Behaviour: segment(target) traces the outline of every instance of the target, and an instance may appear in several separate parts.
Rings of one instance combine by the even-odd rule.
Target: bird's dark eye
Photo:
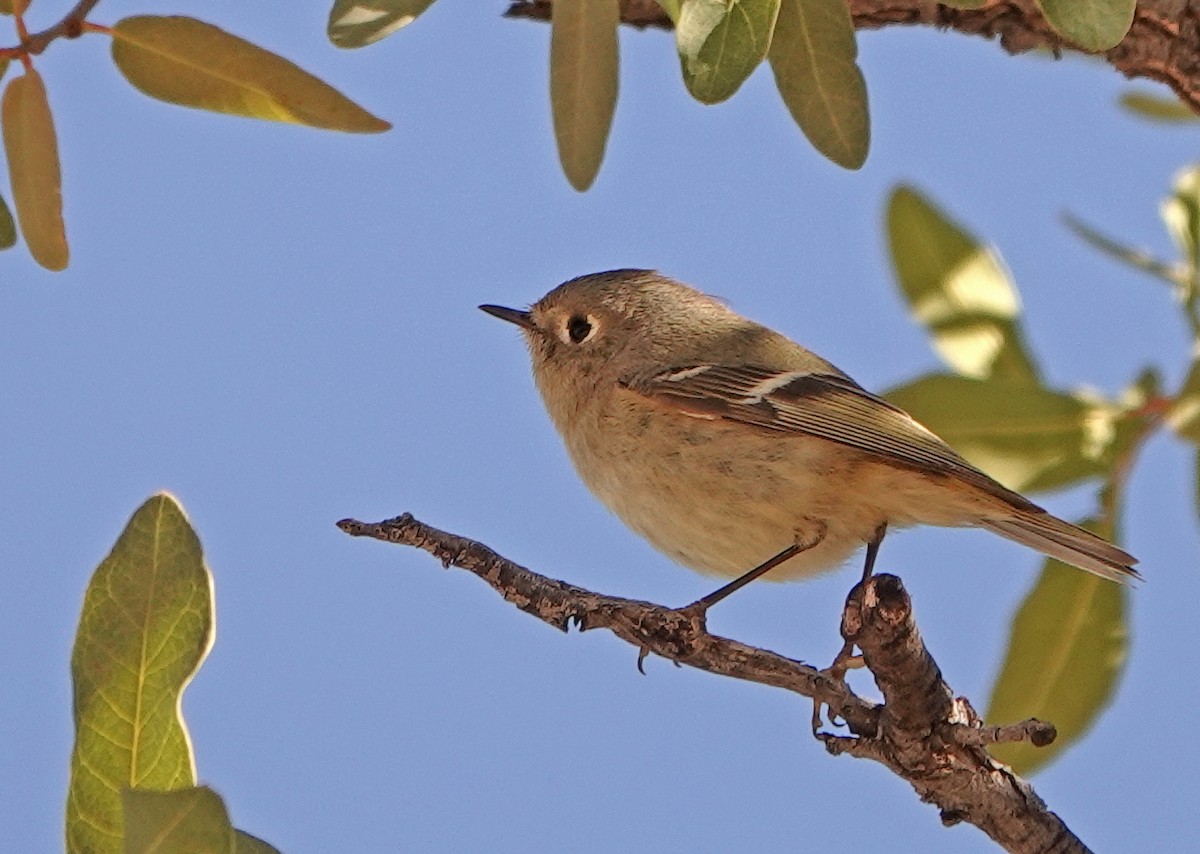
[[[575,343],[580,343],[588,338],[592,331],[593,325],[587,317],[580,315],[574,315],[567,321],[567,332],[571,341]]]

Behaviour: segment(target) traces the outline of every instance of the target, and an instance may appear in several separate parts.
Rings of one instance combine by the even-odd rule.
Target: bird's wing
[[[972,466],[942,440],[902,410],[863,389],[848,377],[832,374],[777,370],[752,366],[696,365],[676,367],[656,374],[629,377],[621,385],[655,403],[694,417],[734,421],[785,434],[801,434],[817,437],[876,455],[886,462],[930,474],[954,477],[1020,509],[1032,509],[1036,506]]]

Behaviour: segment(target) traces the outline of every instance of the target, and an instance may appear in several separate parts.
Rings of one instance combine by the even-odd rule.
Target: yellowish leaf
[[[392,126],[364,110],[332,87],[283,58],[209,24],[184,16],[133,16],[118,22],[113,29],[112,55],[116,65],[129,82],[144,93],[159,100],[210,111],[350,132],[382,132]]]
[[[0,249],[8,249],[15,245],[17,235],[16,226],[11,213],[7,205],[2,196],[0,196]]]
[[[1026,776],[1054,759],[1089,730],[1112,699],[1120,680],[1129,645],[1129,589],[1048,558],[1038,581],[1015,614],[1005,659],[993,690],[985,718],[989,724],[1011,724],[1033,717],[1054,723],[1059,735],[1053,744],[1040,748],[1024,742],[996,745],[989,752]],[[1083,525],[1108,539],[1113,539],[1114,527],[1091,520]]]
[[[69,254],[62,215],[61,175],[55,130],[43,82],[37,71],[32,68],[10,81],[0,102],[0,117],[18,224],[33,257],[42,267],[57,271],[67,267]]]
[[[602,161],[616,103],[618,83],[618,56],[617,27],[619,23],[619,0],[572,0],[554,5],[552,17],[550,85],[553,119],[560,160],[567,178],[576,190],[585,191],[594,181]]]

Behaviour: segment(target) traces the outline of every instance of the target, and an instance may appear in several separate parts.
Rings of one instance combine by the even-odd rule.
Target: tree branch
[[[984,727],[965,698],[955,698],[916,629],[910,597],[897,576],[879,575],[851,590],[842,615],[841,634],[848,644],[857,645],[885,700],[882,706],[859,697],[835,674],[771,652],[708,633],[703,618],[693,612],[595,593],[527,570],[473,540],[435,529],[406,514],[376,524],[344,519],[337,524],[346,533],[424,549],[443,563],[473,572],[520,609],[565,632],[573,622],[582,631],[604,627],[639,649],[643,658],[651,653],[706,671],[788,690],[814,700],[814,732],[832,755],[847,754],[880,762],[910,783],[923,801],[938,805],[944,824],[970,822],[1011,852],[1087,852],[1086,848],[1025,782],[986,753],[986,744],[1027,739],[1039,746],[1054,741],[1054,727],[1036,720],[1005,727]],[[819,731],[821,706],[827,706],[830,719],[845,722],[849,736]]]
[[[1149,79],[1168,84],[1180,98],[1200,114],[1200,0],[1139,0],[1131,29],[1122,42],[1101,55],[1106,61],[1127,77]],[[991,39],[997,37],[1005,51],[1015,54],[1041,48],[1058,55],[1065,50],[1086,52],[1065,40],[1051,28],[1033,0],[992,0],[976,10],[954,9],[929,0],[847,0],[856,29],[875,29],[896,25],[925,25]],[[621,0],[621,22],[639,28],[672,28],[671,21],[655,0]],[[549,21],[553,0],[515,0],[504,15],[510,17]]]

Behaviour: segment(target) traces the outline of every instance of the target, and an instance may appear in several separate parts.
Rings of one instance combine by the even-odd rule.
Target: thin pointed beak
[[[529,311],[523,311],[496,305],[485,304],[478,306],[480,310],[498,318],[514,324],[526,330],[535,331],[537,328],[533,322]]]

